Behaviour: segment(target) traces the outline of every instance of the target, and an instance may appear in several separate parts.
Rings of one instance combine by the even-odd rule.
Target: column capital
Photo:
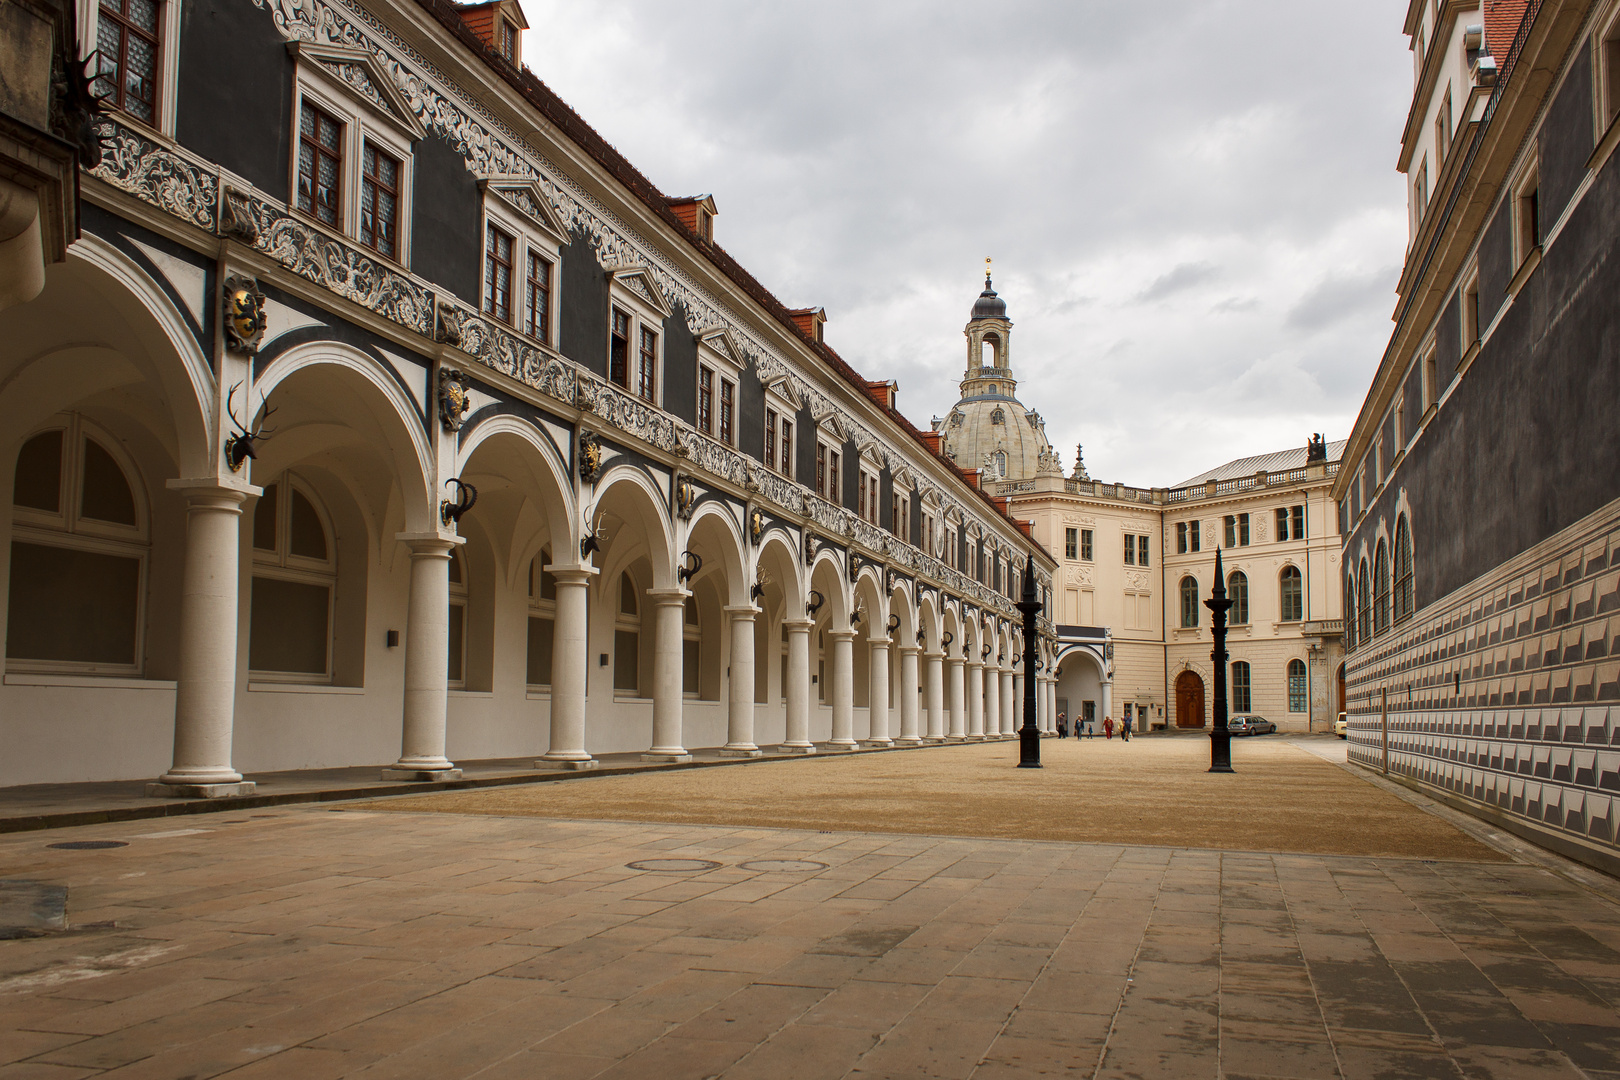
[[[238,511],[246,498],[262,496],[263,488],[243,482],[225,484],[213,478],[180,478],[170,479],[165,482],[165,487],[186,497],[190,506]]]
[[[724,606],[722,610],[734,619],[745,621],[751,621],[760,613],[760,609],[752,604],[732,605]]]
[[[665,589],[649,589],[644,592],[646,596],[660,606],[666,605],[671,606],[679,605],[684,606],[685,600],[693,594],[684,588],[677,587]]]
[[[397,533],[395,539],[406,544],[413,557],[437,557],[449,560],[450,552],[457,546],[466,542],[464,538],[433,532],[427,533]]]
[[[928,652],[924,651],[924,658],[931,661],[948,660],[949,658],[944,652]]]
[[[857,636],[856,631],[828,630],[826,636],[836,641],[853,641]]]
[[[921,646],[910,644],[896,646],[897,651],[903,654],[910,654],[921,653],[923,650]]]
[[[806,618],[800,619],[784,619],[782,625],[790,632],[808,632],[814,629],[815,623],[814,619]]]
[[[552,574],[558,585],[587,585],[592,578],[600,574],[600,570],[594,567],[586,565],[570,565],[566,566],[548,565],[542,568]]]
[[[866,639],[872,648],[880,648],[887,650],[892,644],[891,639],[886,636],[874,636]]]

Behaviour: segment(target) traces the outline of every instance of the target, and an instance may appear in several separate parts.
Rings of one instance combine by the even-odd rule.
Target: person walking
[[[1105,739],[1111,740],[1113,732],[1113,718],[1107,715],[1104,720]]]
[[[1057,733],[1059,738],[1063,739],[1067,737],[1067,725],[1065,713],[1059,712],[1057,718]]]
[[[1132,718],[1127,714],[1122,720],[1122,726],[1121,731],[1122,737],[1122,741],[1129,741],[1132,730]]]

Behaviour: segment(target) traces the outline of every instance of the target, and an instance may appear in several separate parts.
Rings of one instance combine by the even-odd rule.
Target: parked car
[[[1234,735],[1251,735],[1275,733],[1277,729],[1276,725],[1263,717],[1251,714],[1239,714],[1228,718],[1228,731]]]
[[[1340,739],[1347,739],[1347,715],[1344,711],[1338,714],[1334,724],[1334,732]]]

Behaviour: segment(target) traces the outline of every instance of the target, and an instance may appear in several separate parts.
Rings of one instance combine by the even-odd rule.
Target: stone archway
[[[1182,672],[1178,677],[1175,684],[1176,700],[1176,724],[1178,728],[1201,728],[1205,726],[1205,690],[1204,681],[1198,673],[1189,669]]]

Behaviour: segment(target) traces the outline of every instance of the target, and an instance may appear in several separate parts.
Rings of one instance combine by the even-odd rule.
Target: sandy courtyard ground
[[[1043,740],[1043,769],[1017,769],[1017,742],[982,743],[880,754],[828,755],[731,767],[676,770],[377,801],[380,809],[619,821],[635,821],[1148,845],[1234,850],[1490,861],[1505,858],[1445,822],[1285,739],[1261,737],[1233,741],[1234,775],[1209,774],[1206,739]]]

